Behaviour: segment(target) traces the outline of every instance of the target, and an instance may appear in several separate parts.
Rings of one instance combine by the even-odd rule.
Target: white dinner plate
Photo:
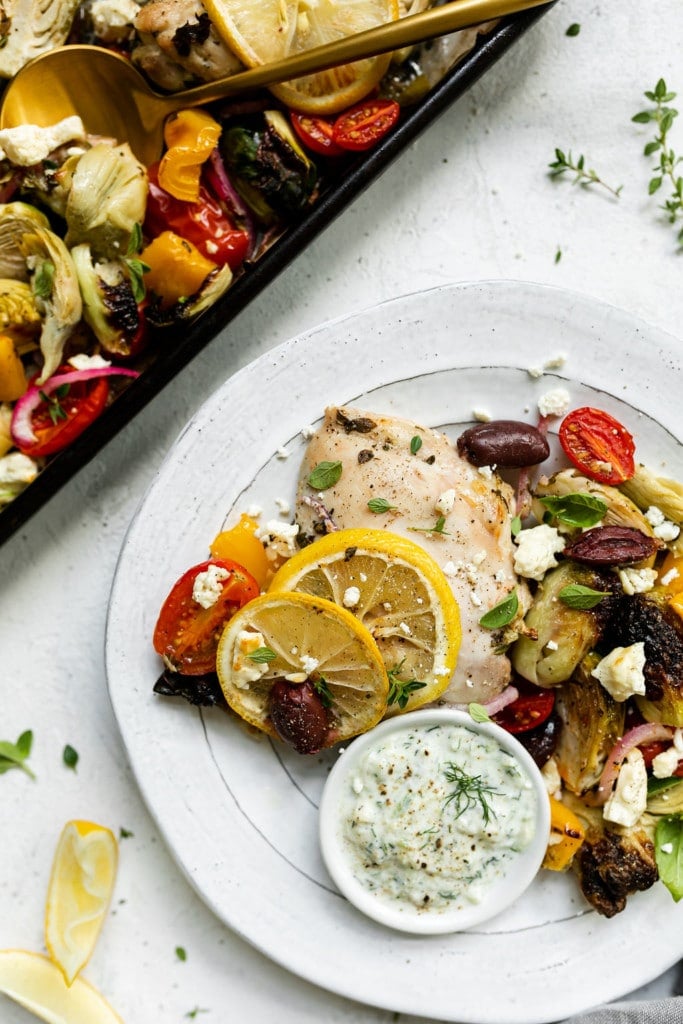
[[[535,420],[537,398],[553,387],[568,387],[572,406],[595,405],[615,415],[635,434],[638,458],[663,474],[683,479],[683,452],[678,440],[683,379],[679,345],[674,339],[616,309],[561,290],[513,282],[492,282],[440,288],[402,298],[310,331],[263,356],[225,383],[188,424],[163,463],[127,534],[114,581],[107,632],[107,672],[113,706],[139,787],[179,866],[217,916],[265,954],[297,974],[334,992],[386,1009],[475,1024],[545,1024],[622,995],[657,976],[683,956],[683,904],[676,905],[662,884],[631,898],[625,911],[609,921],[592,911],[579,892],[574,876],[544,872],[516,905],[486,925],[458,935],[418,937],[391,931],[361,915],[339,895],[324,869],[317,843],[317,803],[325,775],[338,754],[302,758],[266,737],[253,737],[219,709],[201,710],[151,692],[161,667],[150,643],[158,611],[173,582],[189,567],[207,558],[208,545],[229,515],[257,502],[265,519],[279,518],[275,498],[292,501],[307,425],[319,422],[326,404],[353,403],[370,411],[399,414],[456,435],[479,408],[496,417]],[[566,359],[539,377],[528,372],[558,357]]]

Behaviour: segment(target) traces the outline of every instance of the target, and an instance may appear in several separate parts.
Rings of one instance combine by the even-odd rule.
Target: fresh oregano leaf
[[[392,505],[384,498],[373,498],[367,502],[367,506],[372,513],[379,514],[385,513],[396,508],[396,506]]]
[[[333,486],[338,482],[342,474],[342,465],[341,461],[322,461],[315,466],[308,478],[308,483],[314,490],[321,491]]]
[[[519,602],[517,591],[513,590],[510,594],[481,617],[478,623],[485,628],[493,630],[501,628],[508,624],[514,619],[517,614],[519,606]]]
[[[610,592],[597,591],[591,588],[578,584],[570,584],[562,589],[559,593],[559,598],[570,608],[581,610],[589,610],[598,605]]]
[[[256,649],[247,655],[250,660],[258,664],[262,664],[271,662],[276,659],[277,655],[276,652],[266,646],[263,646]]]
[[[477,723],[481,723],[491,721],[491,719],[485,707],[479,703],[471,702],[468,706],[468,712],[473,721]]]

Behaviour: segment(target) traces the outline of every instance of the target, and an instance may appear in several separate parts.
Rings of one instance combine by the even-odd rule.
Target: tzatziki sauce
[[[501,882],[533,839],[537,820],[537,795],[531,780],[519,761],[492,737],[466,725],[446,724],[412,725],[406,720],[404,729],[389,732],[366,750],[345,779],[338,809],[341,844],[357,882],[380,900],[422,911],[452,911],[480,903]]]

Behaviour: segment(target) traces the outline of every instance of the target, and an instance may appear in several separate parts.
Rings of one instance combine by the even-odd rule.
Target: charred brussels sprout
[[[579,663],[600,638],[607,617],[610,600],[608,595],[590,610],[571,607],[560,598],[560,594],[567,586],[576,585],[608,593],[618,586],[617,578],[567,560],[549,573],[539,585],[531,607],[525,618],[525,625],[530,635],[520,637],[513,646],[511,656],[514,670],[524,678],[540,687],[555,687],[569,679]]]
[[[262,114],[228,127],[224,130],[221,143],[221,152],[231,178],[240,194],[260,221],[268,225],[275,220],[290,220],[309,203],[316,183],[317,175],[315,166],[299,145],[282,113],[278,111],[267,111]]]
[[[590,652],[582,661],[570,679],[557,690],[555,707],[563,725],[556,751],[559,772],[566,785],[573,793],[580,795],[597,784],[610,752],[624,731],[625,705],[616,702],[591,673],[600,660],[599,655]]]
[[[626,647],[639,642],[644,642],[645,658],[644,672],[646,692],[644,697],[635,698],[641,713],[647,721],[659,722],[676,727],[683,727],[683,621],[677,613],[669,608],[664,600],[653,594],[641,595],[620,598],[616,603],[604,636],[605,645]]]

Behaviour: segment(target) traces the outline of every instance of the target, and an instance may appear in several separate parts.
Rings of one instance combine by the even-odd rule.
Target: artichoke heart
[[[26,63],[43,52],[53,49],[65,43],[80,0],[4,0],[2,7],[3,19],[0,47],[0,78],[10,78]]]
[[[536,593],[531,607],[525,618],[527,635],[521,636],[512,647],[511,655],[513,667],[519,675],[538,686],[555,687],[567,680],[587,653],[596,645],[602,633],[609,611],[611,600],[608,595],[592,609],[582,609],[568,606],[559,596],[564,587],[576,584],[609,593],[619,586],[617,578],[567,560],[546,574]]]
[[[33,233],[24,235],[21,247],[28,266],[32,272],[31,287],[36,300],[36,304],[44,319],[40,340],[40,346],[44,360],[43,369],[37,383],[41,384],[56,371],[61,361],[65,342],[81,319],[82,304],[76,271],[69,252],[62,240],[50,230],[37,227]]]
[[[49,222],[45,215],[29,204],[18,202],[0,205],[0,278],[27,282],[30,276],[22,243],[24,236],[32,233],[39,229],[49,229]]]
[[[82,243],[90,244],[95,259],[115,259],[126,255],[134,228],[144,221],[148,188],[146,169],[134,156],[128,144],[112,146],[106,143],[98,143],[81,156],[74,170],[65,212],[68,230],[65,242],[69,248]]]
[[[107,352],[126,356],[130,354],[131,344],[140,326],[140,313],[132,290],[130,278],[125,272],[121,262],[115,261],[95,264],[92,259],[90,247],[84,244],[72,248],[71,255],[75,266],[83,301],[83,317]]]
[[[38,310],[35,297],[29,285],[25,282],[17,280],[0,278],[0,331],[11,333],[13,337],[29,338],[36,334],[40,331],[42,320]]]

